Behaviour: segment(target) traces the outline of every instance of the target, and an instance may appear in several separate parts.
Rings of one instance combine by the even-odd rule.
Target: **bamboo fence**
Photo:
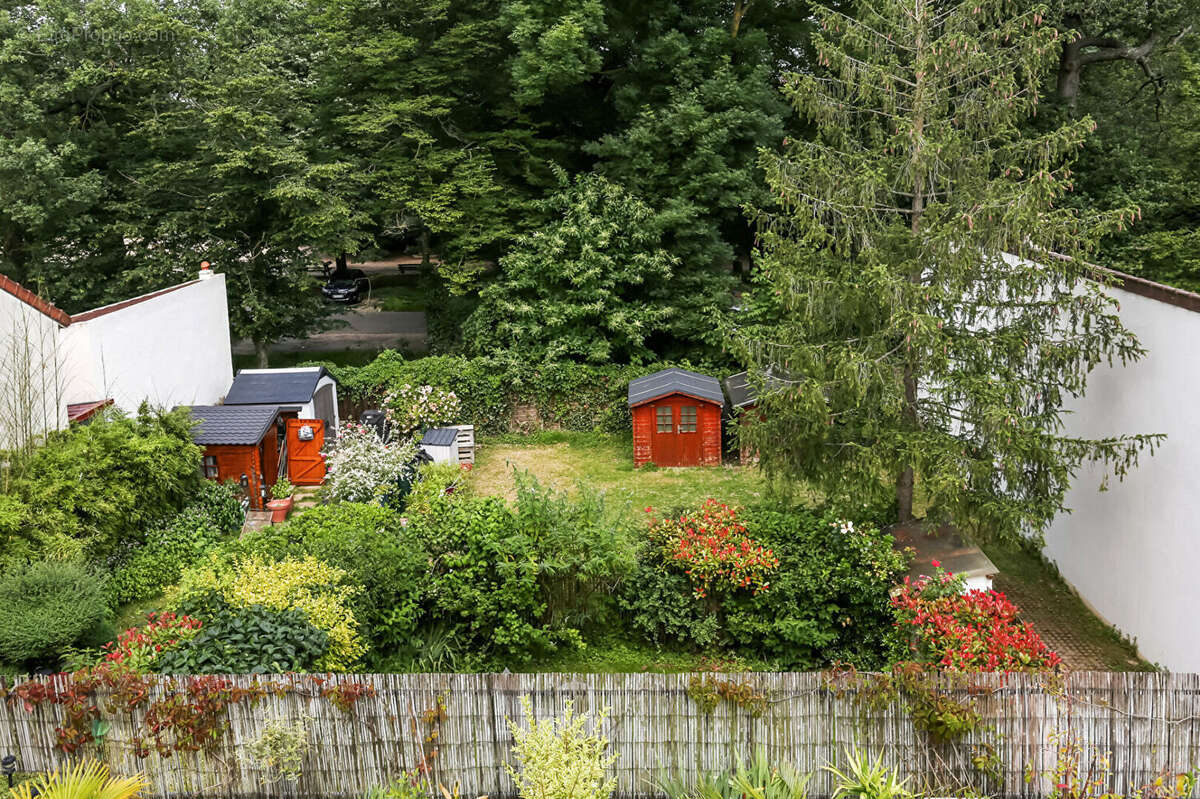
[[[364,682],[375,690],[346,710],[322,696],[316,680],[302,676],[229,678],[241,687],[266,678],[291,687],[255,702],[234,703],[226,712],[227,728],[212,751],[135,757],[134,741],[146,735],[144,707],[115,713],[103,693],[97,694],[103,720],[111,725],[100,744],[91,744],[75,756],[100,754],[117,774],[146,773],[154,796],[254,797],[267,796],[355,797],[415,769],[427,768],[433,785],[457,786],[463,797],[511,797],[516,790],[504,767],[512,760],[509,720],[521,721],[520,697],[529,696],[536,717],[560,716],[568,699],[578,712],[609,708],[604,728],[614,755],[618,797],[660,795],[654,783],[665,774],[680,779],[723,769],[761,749],[773,760],[813,774],[810,796],[829,796],[834,784],[824,764],[845,765],[848,746],[879,756],[919,787],[944,797],[968,785],[994,796],[1045,796],[1052,790],[1051,778],[1062,743],[1077,742],[1083,766],[1108,759],[1107,789],[1126,796],[1164,774],[1191,770],[1200,760],[1200,674],[1080,672],[1061,675],[933,675],[928,686],[973,707],[984,723],[955,744],[936,743],[915,727],[902,699],[868,702],[862,684],[821,673],[738,674],[718,677],[752,687],[766,699],[761,715],[727,700],[706,713],[689,694],[689,675],[637,674],[464,674],[350,675],[330,677],[324,686]],[[54,746],[64,707],[45,702],[28,711],[5,683],[6,701],[0,702],[0,755],[16,754],[22,771],[44,770],[69,760]],[[310,745],[298,781],[276,780],[247,756],[247,748],[269,719],[305,720]],[[150,690],[150,701],[184,690],[186,679],[163,678]]]

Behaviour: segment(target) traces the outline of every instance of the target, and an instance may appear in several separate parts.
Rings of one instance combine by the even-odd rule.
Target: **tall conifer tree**
[[[881,0],[861,3],[856,18],[829,8],[817,10],[819,71],[790,78],[785,91],[814,134],[762,159],[781,211],[761,214],[761,281],[777,313],[773,324],[739,330],[740,347],[764,393],[762,422],[742,427],[770,472],[814,480],[831,494],[860,498],[894,489],[900,520],[912,518],[915,474],[930,515],[1000,535],[1040,528],[1060,510],[1070,479],[1082,460],[1100,458],[1122,474],[1152,437],[1127,436],[1087,441],[1064,434],[1063,401],[1084,391],[1089,369],[1102,361],[1135,359],[1143,353],[1134,336],[1120,324],[1114,302],[1083,261],[1102,235],[1131,221],[1132,211],[1083,215],[1059,203],[1072,184],[1070,163],[1094,124],[1086,117],[1035,137],[1022,135],[1019,124],[1035,112],[1043,77],[1058,52],[1057,32],[1044,20],[1045,10],[1008,0]]]

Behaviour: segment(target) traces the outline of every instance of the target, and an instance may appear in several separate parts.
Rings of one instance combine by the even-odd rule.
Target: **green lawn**
[[[632,514],[643,514],[645,508],[668,509],[697,504],[710,497],[738,505],[755,504],[770,494],[771,487],[756,468],[728,465],[717,467],[661,468],[651,466],[634,469],[631,436],[595,433],[547,432],[528,436],[481,437],[475,466],[469,478],[470,487],[476,494],[501,496],[510,500],[514,498],[513,471],[528,471],[543,483],[573,492],[580,481],[604,491],[609,502],[624,504]],[[800,490],[794,495],[799,499],[811,498],[811,492]]]
[[[374,300],[380,300],[382,311],[419,311],[426,309],[426,295],[419,283],[419,278],[414,275],[397,274],[372,275],[370,297]]]

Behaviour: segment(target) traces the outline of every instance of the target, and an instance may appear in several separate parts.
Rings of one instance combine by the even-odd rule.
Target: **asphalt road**
[[[353,350],[378,350],[401,347],[420,352],[427,349],[427,331],[426,314],[422,311],[366,311],[348,310],[332,317],[341,324],[334,329],[302,339],[285,339],[272,345],[271,352],[323,352]],[[253,344],[248,341],[237,341],[233,348],[235,354],[253,354]]]

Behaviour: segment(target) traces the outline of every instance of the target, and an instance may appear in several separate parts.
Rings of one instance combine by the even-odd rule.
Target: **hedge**
[[[407,383],[417,385],[426,384],[456,392],[463,405],[463,423],[473,423],[481,433],[501,433],[519,428],[513,417],[514,408],[527,404],[536,408],[543,427],[568,430],[622,432],[630,429],[630,414],[626,402],[628,381],[670,366],[695,369],[722,378],[730,368],[707,368],[683,363],[630,366],[614,365],[594,366],[571,362],[529,363],[490,357],[434,356],[407,360],[398,352],[389,350],[380,354],[372,363],[358,367],[312,362],[327,367],[340,382],[340,395],[361,408],[373,405],[390,388]]]

